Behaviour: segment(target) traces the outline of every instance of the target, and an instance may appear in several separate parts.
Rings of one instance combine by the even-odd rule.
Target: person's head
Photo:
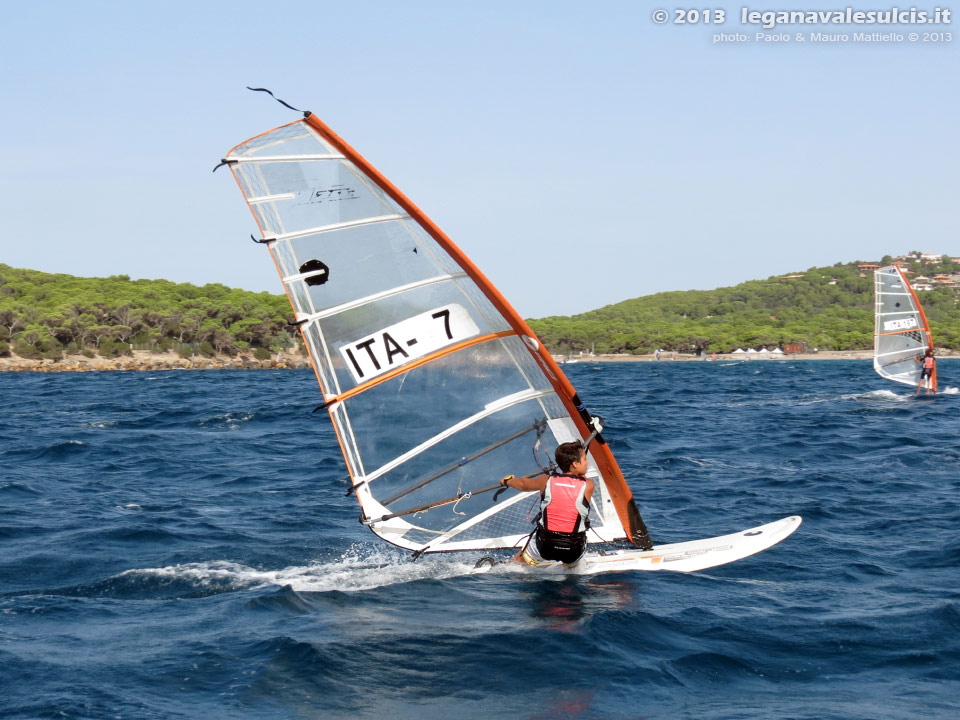
[[[555,451],[555,460],[560,469],[564,473],[569,472],[572,466],[580,460],[585,454],[582,444],[576,441],[560,444]]]
[[[926,352],[926,356],[932,356],[933,354],[933,352],[932,348],[927,348]]]

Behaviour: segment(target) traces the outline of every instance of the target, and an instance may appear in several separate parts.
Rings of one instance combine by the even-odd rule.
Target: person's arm
[[[584,495],[585,499],[589,502],[592,496],[594,488],[594,483],[591,479],[587,478],[586,481],[586,486]]]
[[[511,475],[501,479],[501,485],[525,492],[536,490],[542,492],[546,489],[547,476],[542,475],[534,478],[527,478],[525,477],[517,478]]]

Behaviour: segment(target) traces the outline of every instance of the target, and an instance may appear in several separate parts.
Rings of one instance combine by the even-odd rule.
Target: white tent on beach
[[[775,348],[772,352],[772,354],[784,355],[782,354],[784,354],[782,350],[779,348]]]
[[[746,352],[741,348],[738,347],[737,349],[732,352],[732,354],[742,354]]]

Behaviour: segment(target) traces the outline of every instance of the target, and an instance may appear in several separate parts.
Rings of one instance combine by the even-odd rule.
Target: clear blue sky
[[[535,0],[231,2],[38,2],[5,4],[0,39],[3,109],[0,115],[0,207],[5,226],[0,263],[92,277],[116,274],[282,292],[265,250],[248,239],[257,228],[228,172],[210,172],[225,151],[244,139],[298,117],[246,85],[267,87],[294,106],[312,110],[373,163],[446,231],[526,317],[576,313],[665,290],[708,289],[822,265],[919,250],[960,255],[960,100],[960,20],[941,26],[789,27],[786,32],[954,32],[950,43],[713,43],[715,32],[753,34],[760,28],[740,24],[740,9],[844,9],[845,2],[709,4],[728,11],[725,25],[657,25],[650,12],[666,3]],[[890,9],[887,1],[856,9]]]

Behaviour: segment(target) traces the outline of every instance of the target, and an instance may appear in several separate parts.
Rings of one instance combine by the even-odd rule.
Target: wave
[[[0,457],[11,459],[37,461],[56,461],[74,458],[86,452],[89,448],[85,442],[78,440],[68,440],[48,445],[44,447],[27,447],[10,450],[0,455]]]
[[[43,495],[43,493],[37,490],[27,483],[7,482],[0,485],[0,496],[4,496],[9,499],[16,498],[30,498]]]
[[[83,423],[79,427],[84,428],[104,429],[114,427],[119,425],[119,421],[111,420],[113,421],[94,421]]]
[[[899,394],[886,389],[876,390],[863,393],[851,394],[841,396],[845,400],[875,400],[899,402],[907,402],[913,397],[912,393]]]
[[[209,417],[205,417],[198,420],[197,424],[206,429],[220,429],[233,430],[251,421],[256,417],[256,413],[252,412],[228,412]]]

